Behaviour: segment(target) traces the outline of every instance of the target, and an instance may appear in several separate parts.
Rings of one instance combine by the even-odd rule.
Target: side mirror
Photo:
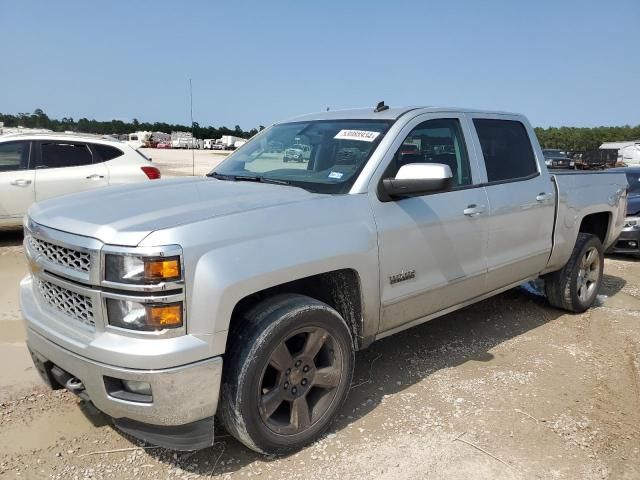
[[[394,178],[384,179],[382,184],[385,193],[391,198],[418,196],[437,191],[447,191],[451,186],[453,175],[450,167],[444,164],[418,163],[411,163],[401,167]]]

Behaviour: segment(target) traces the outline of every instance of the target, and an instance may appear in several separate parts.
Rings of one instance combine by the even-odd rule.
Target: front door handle
[[[92,174],[88,176],[85,178],[93,180],[102,179],[104,178],[104,175],[94,174]]]
[[[467,207],[463,212],[465,216],[472,217],[478,216],[484,213],[486,209],[487,208],[483,205],[470,204]]]
[[[553,196],[553,194],[552,193],[542,192],[536,196],[536,201],[539,202],[544,202],[552,198]]]
[[[10,184],[14,186],[18,186],[22,187],[30,185],[32,182],[31,180],[25,179],[16,179],[18,180],[11,181]]]

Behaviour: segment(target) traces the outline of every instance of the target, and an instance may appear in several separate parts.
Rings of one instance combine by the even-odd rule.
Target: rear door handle
[[[540,192],[536,197],[536,201],[540,202],[544,202],[552,198],[553,196],[553,194],[544,192]]]
[[[10,184],[14,186],[18,186],[22,187],[30,185],[32,182],[31,180],[23,179],[16,179],[18,180],[11,181]]]
[[[104,175],[94,174],[92,174],[86,177],[88,179],[94,180],[99,179],[103,179],[104,177]]]
[[[463,212],[465,216],[472,217],[478,216],[484,213],[486,209],[487,208],[483,205],[470,204]]]

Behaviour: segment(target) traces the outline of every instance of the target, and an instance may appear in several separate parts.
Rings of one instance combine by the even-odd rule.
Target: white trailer
[[[622,163],[629,166],[636,166],[640,165],[640,140],[636,140],[634,141],[610,142],[603,143],[599,148],[601,150],[617,150],[618,154],[617,163]]]
[[[138,131],[128,135],[128,139],[125,142],[131,146],[132,148],[136,149],[147,146],[147,145],[151,138],[153,132],[147,131]]]
[[[221,142],[225,148],[226,149],[232,149],[236,148],[234,144],[238,141],[243,141],[244,139],[243,138],[231,135],[223,135],[220,140],[220,144]]]

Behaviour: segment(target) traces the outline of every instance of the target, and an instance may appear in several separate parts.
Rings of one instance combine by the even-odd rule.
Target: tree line
[[[173,124],[162,122],[141,122],[134,118],[130,123],[121,120],[101,121],[92,119],[82,118],[75,120],[71,117],[64,117],[60,119],[52,119],[40,109],[36,109],[32,114],[24,113],[19,113],[15,115],[0,113],[0,122],[4,122],[5,127],[19,127],[48,129],[57,132],[69,131],[96,134],[112,134],[119,135],[131,133],[138,131],[156,131],[168,133],[175,131],[191,131],[191,126],[179,124]],[[237,125],[233,128],[225,127],[201,126],[194,121],[193,130],[195,138],[219,138],[223,135],[232,135],[243,138],[248,138],[260,131],[256,128],[246,131]],[[260,125],[259,129],[265,128]]]
[[[589,128],[563,127],[535,128],[535,132],[542,147],[558,149],[569,151],[590,151],[595,150],[605,142],[640,140],[640,125],[634,127],[628,126],[616,126],[606,127],[604,126]]]
[[[178,124],[171,124],[163,122],[141,122],[134,118],[132,122],[125,122],[121,120],[101,121],[81,118],[77,121],[70,117],[64,117],[60,119],[51,119],[40,109],[36,109],[32,114],[22,113],[15,115],[0,113],[0,120],[7,127],[45,128],[58,132],[65,131],[75,131],[84,133],[121,135],[143,130],[169,133],[173,131],[192,131],[190,126]],[[589,151],[597,149],[601,143],[611,141],[635,140],[640,139],[640,125],[634,127],[628,126],[597,127],[591,128],[564,127],[534,128],[542,148],[554,148],[572,151]],[[193,129],[195,138],[219,138],[223,135],[232,135],[243,138],[248,138],[256,134],[263,126],[246,131],[237,125],[232,129],[225,126],[219,127],[208,126],[204,127],[194,122]]]

